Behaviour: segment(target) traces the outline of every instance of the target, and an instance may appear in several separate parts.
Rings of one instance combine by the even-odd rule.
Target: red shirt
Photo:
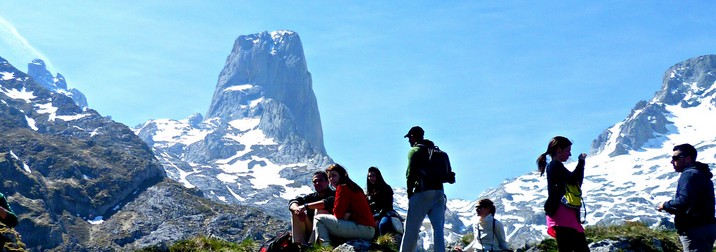
[[[362,190],[358,191],[353,191],[346,185],[338,185],[336,189],[336,194],[333,211],[334,216],[338,219],[343,219],[348,212],[350,215],[349,220],[356,222],[358,224],[366,226],[376,227],[371,210],[366,197]]]

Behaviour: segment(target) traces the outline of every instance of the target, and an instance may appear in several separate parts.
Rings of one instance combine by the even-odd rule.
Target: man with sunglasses
[[[713,176],[708,165],[700,162],[695,161],[697,156],[697,151],[691,144],[683,144],[674,147],[671,163],[675,171],[681,173],[678,182],[675,196],[672,200],[661,203],[656,207],[659,211],[664,210],[669,213],[675,215],[674,222],[682,244],[684,251],[712,251],[714,242],[716,239],[716,219],[714,216],[714,207],[715,203],[714,192],[714,186],[711,179]]]

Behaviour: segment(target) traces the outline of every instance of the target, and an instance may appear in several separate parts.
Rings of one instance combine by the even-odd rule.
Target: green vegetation
[[[641,222],[628,222],[619,226],[601,226],[589,227],[585,229],[585,233],[590,240],[597,241],[608,239],[615,240],[619,239],[619,237],[626,238],[630,241],[631,246],[645,249],[647,251],[675,251],[680,250],[680,242],[678,236],[674,230],[657,230],[651,229]],[[658,245],[661,245],[659,249]]]
[[[624,251],[680,251],[681,249],[678,236],[674,230],[655,230],[648,227],[644,224],[640,222],[629,222],[618,226],[590,226],[585,229],[585,233],[589,243],[598,241],[609,240],[617,241],[625,245]],[[257,251],[261,245],[257,242],[249,239],[245,240],[238,244],[215,238],[205,237],[198,237],[191,239],[178,241],[169,247],[169,251],[194,252],[214,251],[221,252],[231,252],[236,251],[240,252]],[[558,251],[557,244],[555,239],[550,238],[544,240],[538,244],[528,245],[524,248],[517,249],[516,251],[523,251],[529,248],[535,247],[540,251]],[[384,235],[379,237],[375,240],[375,244],[380,245],[394,251],[398,250],[398,245],[394,236],[388,235]],[[316,245],[306,249],[307,252],[328,252],[334,248],[329,245]],[[460,238],[463,245],[469,244],[474,238],[473,233],[469,233]],[[157,251],[167,251],[152,247],[139,250],[144,252]]]
[[[239,243],[231,242],[216,238],[201,236],[186,240],[180,240],[171,245],[167,250],[156,247],[150,247],[139,250],[141,252],[156,252],[160,251],[181,252],[254,252],[258,250],[260,245],[255,241],[251,239],[246,239]]]
[[[471,243],[474,239],[474,233],[471,232],[461,237],[461,240],[463,247],[466,246]]]
[[[390,234],[385,234],[376,238],[375,244],[381,245],[390,249],[390,250],[397,251],[399,250],[399,245],[396,241],[396,239],[394,235]]]
[[[655,230],[648,227],[643,223],[639,222],[626,222],[625,224],[616,226],[590,226],[585,228],[585,233],[589,243],[606,240],[620,241],[626,246],[625,251],[681,251],[680,243],[678,236],[674,230]],[[550,238],[544,240],[536,246],[540,251],[558,251],[557,244],[555,239]]]
[[[327,244],[319,245],[321,244],[314,244],[313,246],[308,248],[306,251],[307,252],[332,252],[333,248],[333,247]]]

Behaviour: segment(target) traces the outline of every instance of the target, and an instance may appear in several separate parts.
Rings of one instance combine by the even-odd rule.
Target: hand
[[[664,203],[666,202],[662,202],[658,204],[657,205],[657,210],[659,211],[663,211],[664,209]]]
[[[292,214],[297,215],[305,214],[305,207],[303,205],[299,205],[295,203],[291,205],[290,209],[292,213]]]
[[[585,160],[587,156],[587,154],[585,153],[581,153],[578,158],[580,160]]]

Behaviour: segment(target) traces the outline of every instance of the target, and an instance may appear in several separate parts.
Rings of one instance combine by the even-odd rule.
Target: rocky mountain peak
[[[0,190],[19,219],[16,229],[28,251],[133,251],[150,246],[164,248],[175,241],[201,235],[236,241],[250,238],[260,240],[286,226],[284,222],[268,216],[260,209],[244,206],[232,206],[209,201],[200,190],[188,188],[167,178],[161,163],[156,159],[151,149],[125,125],[115,122],[91,109],[81,109],[62,89],[53,91],[19,70],[0,57],[0,130],[3,134],[0,144]],[[43,62],[36,62],[34,74],[41,73]]]
[[[654,100],[668,105],[674,105],[679,104],[683,107],[692,107],[704,102],[704,98],[713,103],[715,98],[716,100],[714,85],[716,81],[716,55],[706,55],[690,59],[677,64],[668,69],[665,74],[662,88],[656,95]]]
[[[280,142],[294,134],[302,138],[318,151],[325,154],[322,129],[316,98],[312,88],[312,78],[307,66],[300,38],[297,33],[285,30],[238,36],[219,76],[218,82],[206,118],[222,118],[228,120],[255,117],[261,117],[260,127],[269,137],[276,137]]]
[[[31,76],[37,83],[43,86],[48,89],[53,90],[57,89],[57,87],[54,83],[54,79],[52,75],[46,68],[45,62],[40,59],[34,59],[32,62],[28,63],[28,69],[27,74]]]
[[[75,103],[82,108],[87,108],[88,106],[86,96],[78,90],[73,88],[68,90],[67,87],[67,83],[64,77],[59,72],[55,77],[47,70],[45,62],[41,59],[35,59],[28,64],[28,68],[27,75],[31,76],[35,81],[36,83],[49,90],[52,91],[60,92],[72,98]]]
[[[592,142],[591,154],[595,154],[607,150],[610,156],[614,156],[626,154],[633,150],[642,150],[658,143],[657,138],[667,133],[671,123],[668,118],[672,115],[666,108],[667,106],[678,105],[684,108],[697,106],[705,102],[707,103],[716,104],[716,90],[713,85],[716,80],[716,55],[707,55],[697,57],[678,63],[671,67],[665,72],[662,87],[650,101],[639,101],[632,110],[629,116],[622,122],[606,130]]]
[[[205,116],[194,114],[183,120],[160,119],[149,121],[134,130],[153,149],[169,177],[182,183],[187,187],[200,189],[210,199],[233,204],[258,206],[273,215],[288,217],[285,205],[289,199],[311,192],[310,177],[313,172],[324,169],[332,161],[327,155],[324,147],[321,122],[316,98],[313,92],[311,75],[308,71],[300,39],[297,33],[284,30],[238,36],[222,70],[208,111]]]
[[[655,228],[673,228],[673,216],[655,210],[655,205],[673,197],[679,174],[674,171],[670,164],[673,146],[685,143],[693,144],[699,152],[698,161],[709,164],[712,170],[716,161],[716,134],[712,118],[716,116],[716,91],[714,73],[716,69],[716,54],[693,58],[676,64],[667,70],[661,88],[650,101],[639,101],[625,119],[611,126],[594,140],[591,153],[587,159],[583,189],[587,212],[587,225],[612,225],[638,221]],[[530,173],[504,182],[498,187],[479,196],[493,199],[501,216],[510,244],[517,245],[539,241],[545,238],[546,223],[542,206],[546,199],[546,179],[535,172]],[[568,161],[565,166],[571,169],[577,164]]]

